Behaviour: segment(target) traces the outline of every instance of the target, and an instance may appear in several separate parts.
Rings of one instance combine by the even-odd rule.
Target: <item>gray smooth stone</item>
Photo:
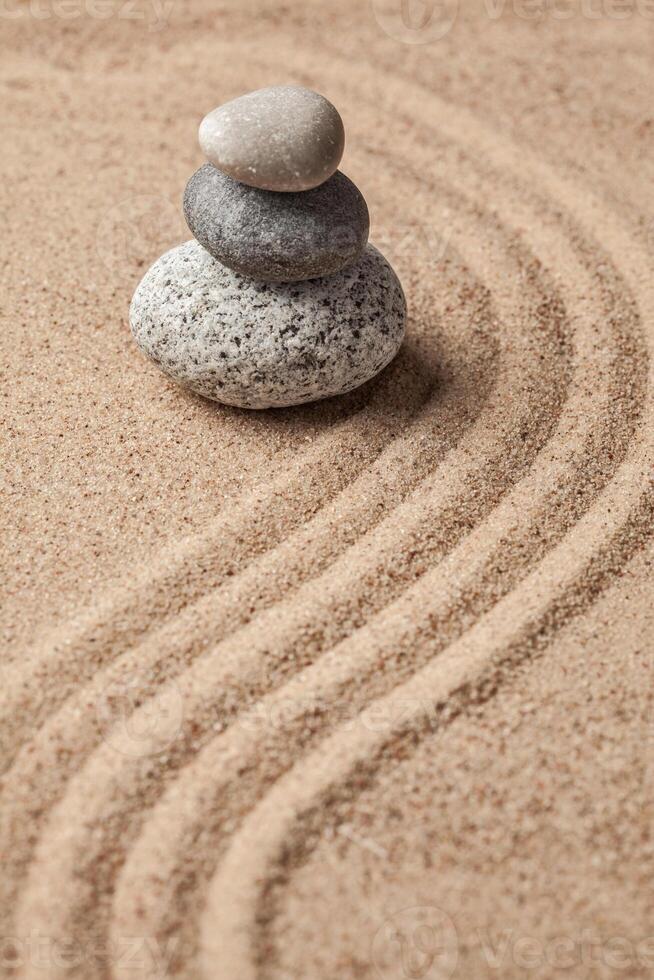
[[[341,117],[333,105],[320,94],[300,86],[282,85],[260,89],[230,101],[208,113],[201,122],[199,130],[200,147],[210,163],[233,178],[252,186],[272,191],[293,192],[310,189],[321,184],[336,171],[343,153],[345,136]]]
[[[364,198],[352,181],[338,171],[318,188],[303,192],[281,194],[247,186],[223,174],[210,164],[205,164],[189,179],[184,196],[184,213],[189,229],[197,240],[218,260],[233,270],[256,279],[271,281],[295,281],[334,274],[357,259],[367,242],[369,229],[369,212]]]
[[[137,344],[170,377],[205,397],[236,406],[259,409],[300,404],[347,392],[372,378],[392,360],[401,345],[405,330],[406,304],[401,285],[390,265],[374,247],[368,244],[358,261],[332,277],[293,283],[267,283],[250,280],[226,268],[194,240],[166,252],[148,271],[136,289],[130,308],[130,325]]]

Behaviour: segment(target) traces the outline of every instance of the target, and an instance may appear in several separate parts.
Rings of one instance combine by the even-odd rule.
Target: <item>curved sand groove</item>
[[[82,691],[77,701],[71,705],[71,717],[78,717],[80,713],[80,707],[87,703],[89,696],[92,696],[92,692]],[[50,741],[53,745],[58,744],[53,736],[60,726],[54,725],[47,728],[43,733],[43,740],[47,746]],[[144,653],[143,649],[136,649],[132,658],[132,668],[136,667],[142,659]],[[78,753],[80,748],[80,741],[79,722],[74,728],[74,738]],[[391,498],[389,483],[389,472],[385,472],[385,491]],[[152,644],[155,649],[161,644],[161,635],[157,634],[152,639]],[[439,404],[439,414],[440,420],[439,425],[442,427],[443,420],[442,415],[443,404]],[[191,618],[197,614],[197,608],[189,608],[188,613]],[[14,775],[14,782],[20,781],[20,766]],[[133,693],[140,698],[145,694],[139,688]],[[106,677],[100,677],[100,683],[101,687],[109,681]],[[64,766],[60,764],[60,774],[65,777],[65,770]],[[79,760],[79,755],[75,758],[71,758],[71,764],[76,764]],[[516,375],[511,373],[511,384],[515,384],[515,379]],[[406,461],[401,461],[402,470],[406,470]],[[42,810],[42,805],[43,801],[41,799],[41,803],[36,805],[36,808]],[[184,658],[189,651],[179,651]],[[125,672],[118,672],[118,677],[125,676]],[[514,296],[511,302],[516,303],[518,296]],[[29,755],[34,758],[33,750],[30,748]],[[58,750],[61,756],[62,745],[58,745]],[[30,780],[23,780],[27,785],[31,785]],[[419,467],[413,466],[419,476]],[[125,669],[130,665],[124,664]],[[433,443],[433,432],[431,434]],[[161,679],[157,677],[157,682]],[[386,463],[388,467],[388,459]],[[97,739],[97,731],[95,734]],[[23,776],[27,775],[23,772]],[[38,761],[38,754],[36,758]]]
[[[385,473],[378,473],[376,463],[342,495],[327,516],[322,511],[275,549],[254,560],[243,573],[230,579],[227,586],[189,606],[169,624],[157,630],[95,675],[89,684],[82,685],[57,713],[50,717],[18,755],[2,783],[3,798],[19,802],[23,817],[18,826],[5,823],[0,815],[0,847],[7,855],[0,887],[0,908],[10,910],[16,885],[29,858],[29,840],[34,838],[35,826],[43,817],[83,758],[101,742],[103,735],[95,706],[103,704],[103,692],[123,684],[132,703],[143,703],[179,669],[250,619],[254,612],[273,603],[284,589],[294,587],[312,570],[317,573],[364,528],[381,516],[396,494],[406,493],[413,482],[418,481],[422,465],[427,467],[427,458],[401,470],[385,454]],[[402,437],[396,439],[391,455],[402,452]],[[187,638],[183,648],[179,643],[180,628]],[[28,825],[23,818],[28,814],[33,818]]]
[[[402,612],[385,609],[381,623],[363,629],[258,706],[260,710],[247,717],[207,747],[171,789],[135,847],[119,882],[116,896],[117,916],[112,934],[115,938],[132,930],[137,922],[161,942],[173,934],[182,944],[184,962],[188,964],[194,946],[193,921],[180,928],[181,910],[189,903],[187,892],[199,890],[225,844],[225,839],[276,774],[280,774],[332,725],[344,705],[369,715],[366,725],[374,727],[385,713],[365,708],[367,698],[380,684],[380,673],[398,671],[401,656],[415,658],[415,644],[420,642],[421,623],[408,639],[394,636],[387,650],[385,635],[388,616],[407,623],[417,602],[412,594],[402,604]],[[429,590],[432,595],[444,595],[442,621],[433,602],[428,616],[432,639],[424,653],[429,659],[452,639],[454,617],[447,618],[447,610],[465,604],[466,593],[479,583],[466,581],[466,572],[475,571],[475,558],[486,543],[474,533],[461,554],[450,557],[439,580],[431,576]],[[390,697],[394,717],[405,713],[406,705],[401,692],[397,698]],[[512,501],[514,517],[527,507],[533,488],[518,501]],[[494,558],[509,561],[498,547]],[[457,581],[457,590],[447,590],[449,580]],[[306,764],[315,766],[315,755]]]
[[[99,602],[81,614],[76,624],[66,623],[7,669],[7,678],[0,695],[0,753],[5,763],[11,762],[13,752],[32,734],[34,726],[60,705],[82,680],[88,679],[117,652],[138,641],[154,623],[158,624],[180,613],[184,606],[224,583],[262,550],[279,544],[291,528],[299,527],[319,508],[340,492],[357,473],[365,470],[411,414],[411,395],[407,411],[404,386],[389,390],[388,380],[395,376],[392,369],[389,376],[374,384],[368,404],[321,436],[296,463],[291,473],[286,473],[265,486],[254,488],[195,536],[173,543],[152,563],[136,573],[128,586],[120,584]],[[361,428],[366,430],[366,443],[361,440]],[[341,465],[342,458],[348,459],[348,468]],[[363,394],[354,392],[353,399],[361,399]]]
[[[383,733],[364,723],[336,732],[278,782],[243,821],[212,883],[203,921],[202,967],[205,977],[236,977],[247,980],[263,975],[264,963],[271,964],[271,949],[261,934],[274,913],[274,891],[287,880],[329,818],[327,813],[352,789],[359,789],[385,761],[391,762],[391,747],[404,740],[410,746],[421,734],[491,695],[501,682],[502,670],[546,645],[553,632],[597,594],[639,544],[639,532],[650,526],[654,509],[651,493],[635,492],[630,479],[642,477],[642,462],[623,465],[622,497],[616,502],[614,484],[606,492],[607,500],[597,501],[603,516],[611,507],[610,533],[597,542],[595,513],[586,514],[560,546],[553,550],[521,586],[505,597],[459,641],[368,711],[388,721]],[[590,529],[590,540],[582,533]]]
[[[169,627],[168,623],[114,661],[109,669],[98,672],[91,683],[81,687],[43,727],[20,754],[4,781],[4,799],[21,800],[21,813],[33,815],[32,823],[0,824],[0,846],[9,854],[0,888],[4,893],[2,907],[10,910],[17,884],[27,863],[36,827],[60,792],[70,774],[102,739],[94,704],[102,703],[103,692],[115,684],[125,684],[132,703],[142,703],[171,676],[167,670],[190,662],[231,631],[243,625],[256,609],[270,604],[269,590],[276,600],[283,591],[284,580],[289,588],[311,573],[316,574],[330,558],[378,520],[421,479],[448,448],[466,416],[466,373],[477,359],[489,382],[493,378],[494,350],[479,333],[479,319],[486,317],[487,296],[471,284],[464,307],[477,325],[466,352],[467,362],[460,367],[443,362],[440,366],[444,381],[432,402],[413,420],[413,440],[429,439],[426,450],[409,464],[411,447],[399,435],[380,458],[342,493],[326,515],[323,509],[303,527],[275,549],[254,560],[246,571],[229,579],[229,585],[185,608]],[[425,380],[424,393],[414,380],[416,404],[420,405],[429,389]],[[448,370],[460,375],[455,385],[447,381]],[[188,637],[183,648],[179,647],[178,628]],[[481,396],[480,373],[476,373],[475,394]],[[465,282],[464,270],[456,271],[458,280]],[[438,420],[437,432],[431,419],[436,411]],[[467,331],[463,322],[458,329]]]
[[[502,664],[544,645],[562,622],[579,612],[607,582],[639,543],[638,531],[650,530],[653,510],[652,465],[654,461],[652,439],[652,326],[654,322],[654,293],[650,285],[647,257],[627,234],[602,227],[597,216],[603,212],[598,202],[584,193],[584,207],[578,208],[576,191],[539,166],[539,175],[554,183],[570,210],[579,212],[587,226],[609,238],[613,255],[620,255],[624,278],[640,300],[651,355],[647,412],[625,463],[589,511],[519,589],[508,595],[461,640],[389,698],[387,717],[392,717],[392,700],[401,694],[404,701],[420,703],[427,690],[430,698],[447,704],[449,713],[458,708],[454,694],[458,691],[462,702],[490,693],[497,686]],[[244,823],[213,884],[205,920],[204,974],[215,977],[216,954],[220,956],[220,976],[237,975],[244,980],[260,975],[262,943],[256,932],[274,913],[274,905],[267,904],[276,880],[284,880],[307,845],[313,824],[325,821],[324,808],[352,778],[358,786],[366,769],[373,769],[392,740],[388,732],[382,736],[361,730],[356,736],[337,734],[275,787]],[[413,727],[414,737],[424,728],[424,709],[393,733],[399,738]]]
[[[396,363],[375,387],[371,403],[336,427],[338,438],[328,432],[304,458],[295,480],[286,485],[287,476],[281,477],[280,486],[255,489],[201,534],[174,544],[141,574],[130,588],[118,588],[81,618],[71,637],[71,624],[65,622],[43,648],[29,653],[0,693],[0,732],[12,730],[2,757],[8,763],[20,742],[22,720],[31,719],[24,732],[31,733],[35,722],[57,708],[82,680],[88,679],[119,651],[146,634],[152,620],[158,624],[179,615],[185,607],[217,588],[227,585],[242,565],[224,559],[234,541],[239,563],[257,555],[251,540],[260,534],[271,551],[280,541],[279,528],[292,510],[294,515],[292,527],[303,527],[319,507],[326,506],[348,483],[377,462],[394,472],[395,460],[405,449],[400,441],[391,452],[391,459],[377,459],[386,444],[397,439],[397,431],[414,424],[415,414],[429,392],[415,390],[425,365],[413,367],[410,385],[404,381]],[[46,676],[38,665],[47,671],[57,670],[59,681],[47,702],[41,696]],[[455,406],[445,405],[442,391],[436,393],[440,425],[447,414],[460,423]],[[483,310],[468,311],[477,323]],[[400,468],[403,479],[406,475],[406,458]],[[426,422],[426,433],[433,441],[433,433]],[[348,470],[338,465],[346,457]],[[469,353],[475,359],[474,346]],[[390,383],[399,376],[397,385]]]
[[[179,846],[179,855],[184,854],[185,874],[189,878],[189,852],[191,848],[198,858],[190,862],[200,870],[201,863],[214,859],[215,839],[207,829],[220,789],[224,787],[224,778],[214,792],[207,789],[215,773],[230,755],[221,745],[214,745],[204,751],[205,763],[201,765],[201,759],[194,762],[182,782],[172,786],[156,819],[133,856],[134,867],[144,869],[142,877],[130,877],[128,868],[124,876],[122,891],[128,911],[119,919],[115,930],[120,934],[121,923],[124,930],[130,921],[130,906],[134,914],[134,921],[147,922],[153,935],[166,936],[172,933],[171,908],[179,909],[181,895],[173,890],[175,881],[182,893],[190,887],[189,881],[176,874],[175,859],[178,855],[175,845]],[[155,868],[162,871],[157,876],[156,897],[152,899],[152,918],[143,911],[149,908],[147,868]],[[229,809],[228,796],[221,797],[220,809],[221,819],[233,826],[235,818]],[[313,703],[312,695],[328,703],[327,684],[305,696],[304,703]],[[355,659],[357,682],[361,681],[362,659]],[[327,664],[321,664],[323,680],[327,680]],[[316,730],[320,727],[312,716],[312,725]],[[628,388],[628,383],[623,376],[619,382]],[[171,883],[168,888],[162,883],[171,877]],[[339,660],[329,666],[336,671]],[[293,698],[287,688],[287,697],[293,704]],[[283,738],[288,739],[290,733],[284,729]],[[180,806],[181,799],[188,801],[187,806]],[[121,894],[119,890],[116,903],[120,905]],[[522,503],[528,509],[528,496]],[[356,690],[351,702],[358,699]],[[242,768],[248,767],[241,757]],[[585,476],[592,476],[587,467]],[[180,841],[186,841],[187,850]],[[275,765],[282,765],[277,758]],[[174,833],[172,844],[169,838]]]
[[[221,560],[233,540],[241,546],[238,563],[257,555],[252,539],[258,536],[271,548],[279,541],[281,528],[288,519],[290,528],[301,526],[319,506],[324,506],[348,483],[338,462],[341,457],[348,458],[349,478],[365,471],[387,440],[386,430],[402,424],[403,416],[411,414],[411,406],[402,404],[403,388],[393,393],[389,404],[386,387],[377,385],[370,405],[338,425],[339,439],[328,433],[300,462],[296,478],[281,477],[278,486],[254,489],[225,514],[220,514],[213,525],[191,539],[173,543],[160,557],[133,579],[129,588],[118,587],[81,617],[77,624],[64,623],[43,645],[27,653],[9,674],[0,696],[0,744],[5,765],[9,764],[23,737],[76,689],[80,679],[88,679],[119,651],[147,633],[152,620],[158,624],[179,614],[185,606],[226,582],[242,565]],[[47,677],[56,672],[58,683],[48,687]],[[365,453],[361,455],[361,436],[365,431]],[[389,198],[398,190],[389,188]]]
[[[515,387],[517,378],[524,373],[525,382],[523,386],[528,392],[528,402],[529,408],[525,418],[534,418],[538,406],[542,408],[547,395],[545,388],[551,384],[552,372],[551,357],[547,376],[542,378],[539,388],[534,388],[535,377],[525,370],[528,363],[525,359],[526,350],[516,346],[516,336],[512,333],[509,339],[512,350],[512,358],[515,363],[509,364],[506,374],[507,392]],[[463,455],[465,468],[463,477],[456,480],[454,498],[458,497],[475,468],[470,462],[468,450],[464,448]],[[508,315],[515,314],[519,310],[521,302],[520,293],[523,285],[518,282],[506,301]],[[543,350],[540,339],[536,338],[534,365],[542,372],[541,357]],[[208,683],[205,669],[198,671],[197,686],[199,693],[203,693]],[[560,344],[557,325],[555,331],[553,351],[558,351]],[[500,456],[505,453],[505,446],[493,446],[493,453]],[[280,649],[283,654],[286,640],[285,631],[280,636]],[[331,604],[326,604],[326,614],[331,616]],[[541,295],[537,300],[535,308],[544,302]],[[518,418],[515,424],[521,427],[525,424]],[[472,490],[478,496],[479,488],[475,485]],[[253,637],[255,643],[258,637],[261,646],[261,641],[256,632]],[[302,631],[298,637],[299,642],[303,642]],[[512,439],[510,431],[507,435],[507,441]],[[221,677],[216,682],[216,686],[220,687]],[[492,425],[492,418],[485,425]],[[257,629],[261,632],[261,623]],[[477,435],[471,445],[478,439]],[[246,649],[251,646],[248,642]],[[390,558],[389,554],[386,564]]]
[[[227,828],[233,828],[242,814],[231,809],[228,772],[239,785],[238,806],[245,806],[242,772],[265,771],[264,784],[284,768],[333,722],[328,705],[359,707],[379,684],[384,658],[379,646],[365,629],[352,641],[343,643],[300,677],[260,704],[261,713],[252,717],[250,726],[260,732],[267,718],[284,719],[275,727],[276,744],[270,731],[258,742],[242,733],[239,723],[232,733],[211,743],[178,782],[173,785],[132,853],[119,882],[116,899],[118,914],[113,934],[122,935],[138,921],[147,927],[148,934],[163,938],[172,934],[180,939],[179,918],[185,895],[193,886],[193,873],[204,879],[217,856],[218,843]],[[481,598],[478,556],[488,549],[488,542],[473,535],[459,555],[450,556],[441,581],[431,583],[435,597],[444,592],[442,620],[428,650],[431,657],[451,639],[458,621],[456,616],[447,617],[448,609],[466,606],[466,591],[477,589],[476,602]],[[544,473],[536,471],[506,510],[513,520],[502,520],[498,511],[493,515],[502,530],[516,523],[516,515],[526,511]],[[414,642],[395,651],[387,666],[400,670],[399,654],[407,661],[415,663]],[[492,560],[485,565],[509,564],[510,552],[504,556],[497,540]],[[192,922],[182,938],[185,960],[190,955]],[[250,777],[250,803],[254,803],[263,785]],[[551,479],[557,476],[555,459],[542,461]],[[533,557],[550,541],[554,530],[549,527]],[[448,594],[447,583],[452,577],[458,584],[455,595]],[[157,868],[156,888],[149,887],[152,868]],[[432,604],[431,617],[438,621],[438,604]],[[564,468],[557,471],[562,483],[567,482]],[[537,524],[541,514],[532,512],[531,519]],[[406,605],[406,617],[410,617],[411,602]],[[221,832],[211,823],[220,822]],[[314,712],[313,705],[326,706]],[[222,775],[216,784],[216,772]],[[467,582],[467,573],[474,573]]]
[[[2,781],[0,797],[20,805],[21,819],[16,823],[8,819],[9,810],[0,809],[0,849],[6,855],[0,887],[0,923],[11,911],[16,888],[29,861],[35,831],[83,759],[101,743],[104,735],[101,712],[108,692],[125,690],[132,704],[143,704],[179,670],[246,622],[256,611],[277,601],[284,582],[290,590],[313,570],[316,574],[365,527],[380,517],[395,495],[404,493],[420,476],[420,467],[393,467],[392,457],[402,452],[402,437],[396,438],[397,446],[385,458],[385,481],[370,485],[378,474],[376,462],[341,496],[326,516],[323,510],[276,548],[253,561],[242,574],[230,577],[226,586],[186,607],[172,622],[147,635],[143,641],[112,661],[109,667],[99,671],[89,683],[81,685],[55,714],[51,715],[18,754]],[[431,387],[426,382],[421,386],[414,373],[414,394],[418,408]],[[178,641],[180,627],[187,638],[183,648]],[[400,475],[409,486],[401,484]]]
[[[521,362],[524,358],[524,351],[518,350],[515,355],[515,363],[507,373],[507,384],[514,385],[516,378],[520,375],[517,373]],[[207,684],[206,669],[198,671],[198,687],[201,693]],[[520,299],[517,293],[517,286],[516,289],[516,295],[510,297],[510,302],[507,303],[507,307],[516,310],[520,304]],[[459,493],[461,489],[465,484],[465,479],[459,484],[457,480],[456,492],[455,497]],[[537,365],[541,362],[537,355],[534,360],[534,364]],[[511,336],[511,344],[515,347],[515,337]],[[540,344],[536,345],[536,355],[540,349]],[[281,639],[282,645],[284,641],[284,636],[282,633]],[[537,303],[543,302],[541,298],[538,298]],[[533,415],[533,405],[529,413]],[[257,634],[255,630],[254,638],[256,642]],[[469,465],[466,474],[471,472]],[[529,398],[534,397],[533,390]],[[524,370],[525,365],[522,363],[522,370]],[[558,341],[554,348],[558,348]],[[537,397],[544,397],[542,393]],[[466,450],[464,456],[468,455]],[[300,641],[303,639],[300,634]],[[527,379],[527,373],[524,378]],[[551,365],[550,367],[550,375],[551,373]],[[327,611],[329,612],[329,606]]]

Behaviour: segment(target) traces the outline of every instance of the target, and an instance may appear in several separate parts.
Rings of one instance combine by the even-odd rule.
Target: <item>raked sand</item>
[[[520,5],[462,4],[449,32],[422,45],[397,40],[399,2],[183,3],[90,4],[9,4],[1,19],[3,408],[2,681],[0,688],[0,975],[23,980],[181,977],[187,980],[401,980],[650,977],[654,968],[653,514],[654,175],[651,55],[654,24],[636,5],[618,19],[611,4],[529,19]],[[317,88],[340,108],[348,136],[342,168],[365,193],[372,215],[371,239],[389,256],[403,282],[410,309],[407,342],[380,379],[338,401],[250,415],[184,394],[137,353],[126,324],[130,297],[145,269],[164,251],[189,237],[180,215],[184,183],[202,161],[195,128],[208,109],[249,89],[286,80]],[[406,13],[417,24],[427,8]]]

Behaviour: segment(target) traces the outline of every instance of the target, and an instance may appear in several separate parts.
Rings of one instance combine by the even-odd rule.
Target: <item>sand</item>
[[[2,684],[0,688],[0,975],[15,978],[184,978],[298,980],[652,976],[654,969],[653,575],[654,176],[650,17],[646,7],[574,4],[538,15],[518,4],[461,4],[450,28],[425,20],[430,43],[408,43],[393,3],[184,3],[93,6],[17,0],[2,13],[3,257],[1,305],[3,384]],[[151,261],[188,236],[180,214],[184,183],[201,162],[195,128],[208,109],[249,89],[285,81],[315,86],[340,108],[348,137],[342,168],[364,191],[372,216],[371,237],[396,265],[411,307],[407,342],[383,376],[348,397],[302,408],[254,414],[209,404],[174,387],[134,349],[126,322],[130,295]]]

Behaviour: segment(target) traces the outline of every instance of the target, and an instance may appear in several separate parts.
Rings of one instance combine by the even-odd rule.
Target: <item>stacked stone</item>
[[[211,111],[200,124],[199,141],[208,162],[191,177],[184,195],[184,216],[195,239],[169,251],[154,264],[137,287],[130,309],[130,323],[136,342],[170,377],[204,396],[231,405],[256,409],[294,405],[344,393],[371,379],[393,359],[403,339],[407,307],[399,280],[384,257],[368,242],[369,220],[367,204],[357,187],[337,169],[344,149],[344,129],[338,110],[319,94],[298,86],[277,86],[250,93]]]

